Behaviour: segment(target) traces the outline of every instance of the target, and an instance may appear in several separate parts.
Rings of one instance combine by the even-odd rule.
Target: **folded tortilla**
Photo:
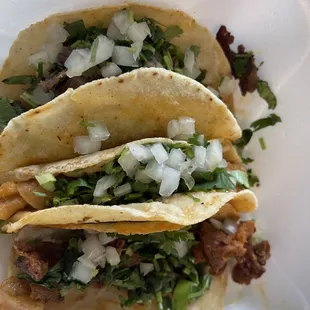
[[[192,192],[189,196],[185,193],[177,193],[167,197],[162,197],[155,201],[140,203],[132,202],[132,203],[116,205],[97,205],[93,204],[73,205],[65,205],[32,212],[28,212],[22,211],[22,216],[15,215],[5,227],[7,232],[15,232],[27,225],[39,225],[46,226],[74,224],[77,229],[79,224],[94,223],[129,222],[163,222],[181,226],[190,225],[201,222],[217,213],[223,205],[229,202],[234,207],[237,212],[248,212],[257,208],[257,201],[255,196],[250,190],[232,191],[218,191],[214,190],[206,192]],[[22,182],[34,179],[36,175],[44,173],[49,173],[55,176],[60,175],[72,177],[77,177],[103,170],[104,166],[112,161],[128,149],[128,145],[122,146],[69,160],[62,161],[51,164],[32,166],[17,169],[8,173],[0,174],[0,182],[5,181]],[[154,138],[135,141],[135,144],[146,144],[158,142],[163,143],[188,145],[187,142],[173,141],[166,138]],[[227,158],[238,160],[237,154],[232,151],[229,147],[227,152],[224,151],[224,158],[227,153]],[[149,231],[146,226],[143,230],[147,233],[153,230],[150,225]]]

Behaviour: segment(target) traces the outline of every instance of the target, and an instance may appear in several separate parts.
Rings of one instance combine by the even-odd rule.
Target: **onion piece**
[[[194,149],[194,160],[198,168],[203,168],[205,164],[206,160],[207,153],[207,149],[205,147],[201,146],[196,146],[195,144]]]
[[[180,126],[178,120],[170,120],[167,126],[167,135],[170,139],[174,138],[179,135],[180,135]]]
[[[128,10],[121,10],[113,15],[112,20],[113,22],[119,30],[122,35],[126,34],[126,33],[133,22],[130,17],[129,12]]]
[[[132,155],[139,161],[143,163],[146,163],[155,158],[154,157],[154,156],[149,148],[143,145],[135,143],[130,143],[129,145],[129,149]]]
[[[132,192],[131,184],[130,183],[126,183],[122,185],[115,188],[113,192],[116,197],[120,197],[130,193]]]
[[[74,138],[74,153],[77,153],[83,155],[90,154],[99,151],[101,148],[101,141],[93,141],[88,137],[90,136],[78,136]]]
[[[100,266],[101,268],[105,268],[106,262],[106,255],[105,253],[97,257],[94,261],[95,264]]]
[[[165,166],[164,164],[157,164],[159,163],[155,160],[153,160],[148,163],[145,169],[145,171],[146,175],[157,182],[160,182],[162,179]]]
[[[212,218],[209,219],[209,220],[213,227],[219,230],[222,230],[223,229],[223,225],[222,222],[216,219]]]
[[[57,44],[65,42],[69,34],[63,27],[62,25],[56,23],[49,25],[47,28],[47,32],[48,42],[52,43]]]
[[[64,65],[67,69],[66,73],[68,77],[80,76],[80,75],[91,67],[90,61],[91,55],[91,53],[89,49],[74,49],[67,59],[64,64]]]
[[[202,133],[201,136],[200,134],[197,138],[197,142],[198,140],[199,145],[204,146],[205,141],[204,136]]]
[[[147,184],[152,182],[153,180],[153,179],[149,177],[146,173],[144,169],[139,169],[136,174],[135,176],[135,180],[136,180],[142,183]]]
[[[107,247],[106,248],[106,259],[108,263],[112,266],[118,265],[120,262],[120,256],[117,251],[114,247],[109,246]]]
[[[48,64],[49,62],[49,57],[47,52],[45,51],[40,51],[36,53],[29,56],[28,59],[28,63],[31,67],[32,65],[36,67],[37,67],[40,62],[45,63],[43,64]]]
[[[236,234],[238,228],[238,224],[234,221],[230,219],[225,219],[223,223],[223,231],[228,234]]]
[[[183,175],[183,173],[187,173],[191,174],[196,170],[197,166],[194,160],[188,159],[183,163],[181,165],[180,170]]]
[[[137,60],[139,56],[141,51],[142,51],[143,46],[143,42],[136,42],[131,45],[131,49],[133,50],[133,57],[135,61]]]
[[[109,236],[104,232],[100,233],[99,232],[98,238],[99,236],[99,240],[103,246],[104,245],[105,245],[117,239],[117,237],[111,237]]]
[[[115,46],[113,52],[112,59],[117,65],[133,67],[138,67],[139,65],[138,61],[135,60],[133,56],[133,53],[131,52],[129,47],[123,46]]]
[[[207,165],[210,171],[212,171],[222,162],[223,158],[223,151],[222,146],[219,140],[212,140],[208,146],[207,149],[206,155],[206,159]]]
[[[115,44],[113,40],[103,35],[99,35],[96,39],[98,39],[98,43],[97,47],[95,47],[95,40],[92,45],[91,50],[91,56],[93,52],[94,54],[95,52],[95,59],[91,64],[91,66],[94,66],[103,62],[111,57],[112,57],[113,52]],[[93,50],[96,48],[96,52]]]
[[[94,126],[88,126],[87,128],[89,136],[92,141],[103,141],[107,140],[110,136],[110,134],[104,122],[103,121],[99,121],[93,120],[88,122]]]
[[[48,191],[52,191],[51,192],[55,190],[55,186],[54,183],[56,182],[56,178],[50,173],[41,173],[37,175],[35,175],[35,177],[41,187]]]
[[[226,160],[225,159],[221,159],[223,160],[219,163],[218,168],[227,168],[227,164],[228,165]]]
[[[71,270],[69,277],[82,282],[82,283],[86,284],[90,282],[94,275],[94,268],[91,268],[86,266],[80,262],[75,262]]]
[[[82,243],[81,248],[84,254],[86,254],[87,257],[90,257],[95,250],[98,254],[96,255],[98,256],[102,254],[105,253],[105,249],[101,244],[99,240],[97,235],[91,234],[93,235],[88,235],[84,242]],[[94,257],[94,254],[93,255]]]
[[[140,272],[143,276],[147,276],[146,275],[154,270],[154,265],[151,263],[140,263],[139,268],[140,268]]]
[[[195,53],[193,52],[191,48],[187,48],[185,51],[184,56],[184,67],[191,75],[193,72],[193,70],[196,63],[195,57]]]
[[[48,56],[48,63],[51,64],[56,62],[57,61],[57,57],[60,52],[61,51],[63,47],[62,44],[51,44],[47,43],[49,44],[44,44],[40,47],[40,51],[46,52]]]
[[[175,190],[179,187],[180,180],[180,176],[181,176],[180,172],[175,169],[169,167],[165,167],[163,173],[162,181],[160,187],[159,194],[164,197],[168,197],[172,195]]]
[[[177,252],[179,257],[182,258],[187,254],[189,249],[188,250],[188,245],[186,241],[180,240],[181,241],[176,241],[174,242],[174,246]]]
[[[118,160],[118,162],[127,175],[132,178],[139,167],[140,164],[138,160],[133,156],[131,152],[128,151],[121,155],[121,156]]]
[[[113,186],[117,181],[117,177],[114,175],[105,175],[97,181],[95,189],[93,195],[95,197],[101,197],[106,194],[106,190]]]
[[[90,260],[86,254],[83,255],[78,258],[78,261],[82,263],[83,265],[92,269],[96,268],[96,265]]]
[[[114,40],[125,40],[126,38],[126,36],[121,34],[119,30],[115,24],[111,21],[108,27],[107,32],[107,37],[108,37]]]
[[[166,161],[166,165],[177,170],[180,170],[181,166],[181,164],[185,162],[186,156],[186,154],[179,149],[172,149],[168,156],[168,160]]]
[[[161,143],[154,143],[150,148],[150,150],[154,156],[156,161],[160,164],[161,164],[168,160],[168,154],[167,152]]]
[[[195,183],[195,179],[190,175],[192,174],[186,173],[182,173],[181,176],[182,179],[184,180],[185,184],[188,188],[190,190],[194,187]]]
[[[151,32],[146,22],[141,22],[139,23],[135,22],[128,28],[127,33],[127,35],[130,40],[134,42],[143,42],[144,40],[147,36],[151,36]]]
[[[181,117],[179,118],[180,134],[183,135],[192,135],[196,132],[195,127],[195,121],[193,118],[187,117]]]
[[[123,73],[122,72],[122,71],[119,66],[118,67],[115,63],[111,62],[101,68],[100,71],[103,77],[106,77],[117,76]]]

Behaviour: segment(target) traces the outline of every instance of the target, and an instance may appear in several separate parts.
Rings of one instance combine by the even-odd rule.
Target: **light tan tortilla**
[[[192,17],[185,13],[180,11],[132,3],[113,6],[105,6],[89,9],[69,12],[52,15],[43,20],[31,25],[26,29],[20,32],[19,36],[13,44],[10,50],[9,55],[4,64],[0,73],[0,81],[14,75],[35,74],[28,64],[28,57],[33,54],[39,51],[40,47],[47,42],[47,29],[49,25],[69,23],[82,19],[87,27],[101,25],[107,28],[113,14],[118,11],[125,8],[132,10],[137,18],[146,17],[153,18],[165,27],[177,25],[183,29],[184,33],[179,37],[173,39],[172,43],[176,44],[183,51],[191,45],[196,45],[200,46],[200,54],[198,58],[199,67],[206,70],[207,74],[204,83],[208,85],[217,86],[222,77],[230,75],[230,66],[221,48],[211,33],[205,28],[198,24]],[[23,90],[24,86],[15,85],[7,85],[0,82],[0,95],[19,100],[19,96]]]
[[[82,118],[86,120],[103,120],[112,136],[102,144],[105,149],[117,146],[127,142],[144,138],[166,136],[168,121],[183,116],[193,117],[196,121],[196,130],[209,139],[218,138],[234,140],[241,136],[241,130],[235,119],[224,103],[198,82],[178,74],[159,68],[142,68],[116,77],[94,81],[83,86],[74,91],[70,90],[45,105],[27,112],[11,120],[0,137],[0,172],[10,170],[18,167],[48,162],[75,157],[74,150],[74,137],[88,134],[86,128],[80,125]]]

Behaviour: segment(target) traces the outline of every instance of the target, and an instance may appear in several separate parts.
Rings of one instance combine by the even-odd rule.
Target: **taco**
[[[132,223],[132,231],[123,228],[124,222],[118,222],[114,232],[110,233],[109,223],[103,224],[80,224],[61,228],[26,227],[21,230],[15,240],[9,268],[9,278],[0,285],[0,305],[8,310],[63,309],[94,309],[120,310],[121,307],[131,309],[173,309],[177,310],[192,309],[222,309],[223,305],[228,273],[227,263],[234,257],[238,263],[232,268],[232,276],[235,281],[242,284],[249,284],[252,280],[260,277],[265,271],[265,264],[270,255],[270,246],[267,240],[252,244],[255,230],[255,222],[245,218],[244,214],[227,215],[227,210],[221,210],[216,215],[195,225],[183,227],[169,231],[164,228],[159,232],[137,233],[137,227],[143,227],[144,224]],[[226,204],[223,208],[232,209],[231,204]]]
[[[75,138],[87,134],[89,121],[105,123],[100,127],[108,128],[104,131],[103,143],[95,139],[89,152],[103,148],[111,148],[132,141],[144,138],[166,136],[167,123],[172,119],[184,116],[195,118],[196,129],[208,139],[220,138],[234,140],[241,136],[241,131],[235,119],[224,103],[201,84],[191,79],[164,69],[152,68],[142,68],[116,77],[92,82],[79,88],[75,91],[69,90],[45,105],[29,111],[11,120],[0,136],[0,172],[9,170],[28,165],[50,162],[74,157],[78,155],[74,149]]]
[[[241,161],[230,142],[222,143],[218,140],[204,140],[203,136],[195,134],[187,142],[161,138],[144,139],[111,149],[84,156],[49,164],[24,167],[0,175],[1,192],[0,218],[10,222],[6,226],[7,232],[14,232],[26,225],[61,225],[87,223],[131,221],[161,221],[179,225],[192,225],[212,216],[226,203],[230,201],[238,212],[247,212],[256,208],[256,199],[253,193],[247,190],[249,186],[247,174],[242,168]],[[9,217],[20,211],[31,208],[30,212],[22,212],[22,216]]]

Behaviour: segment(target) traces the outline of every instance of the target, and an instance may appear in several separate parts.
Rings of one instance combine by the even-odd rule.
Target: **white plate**
[[[261,151],[256,137],[251,144],[251,150],[255,155],[256,160],[254,166],[260,175],[261,185],[257,192],[260,203],[258,222],[264,234],[272,243],[272,259],[268,266],[268,273],[251,287],[230,286],[226,300],[227,304],[226,309],[267,309],[298,310],[309,309],[310,297],[310,192],[309,185],[310,167],[309,163],[310,155],[310,102],[309,98],[310,80],[310,0],[262,0],[258,1],[240,0],[171,0],[145,1],[137,2],[152,3],[162,7],[167,6],[186,11],[215,32],[220,24],[224,24],[235,34],[237,43],[243,42],[247,48],[255,52],[258,62],[264,59],[265,63],[260,72],[261,76],[269,81],[274,89],[279,102],[277,112],[282,118],[284,123],[260,132],[258,137],[264,136],[267,146],[267,151]],[[52,13],[105,4],[119,3],[121,1],[83,0],[7,0],[0,3],[0,62],[4,60],[12,42],[20,30]],[[0,277],[4,278],[9,249],[8,236],[0,236],[1,245],[0,258],[2,265]]]

